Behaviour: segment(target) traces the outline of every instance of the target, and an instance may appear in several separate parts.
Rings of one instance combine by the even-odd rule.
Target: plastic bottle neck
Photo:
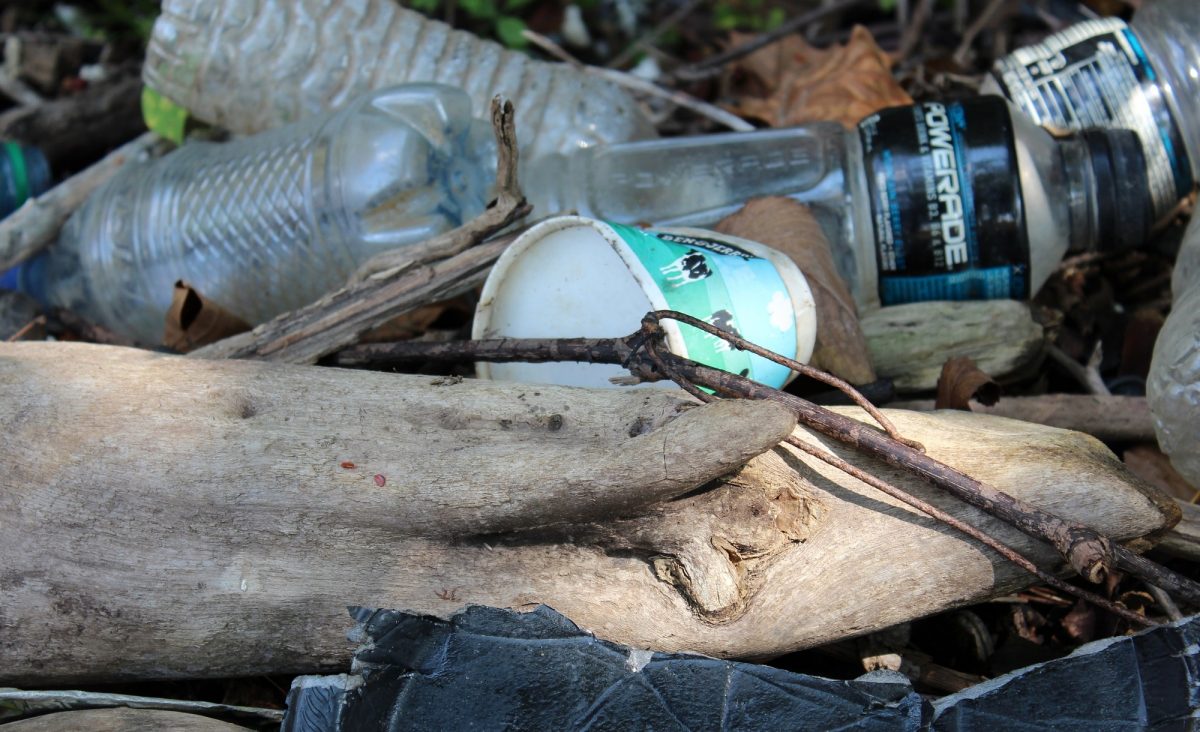
[[[1096,129],[1074,134],[1059,140],[1058,145],[1062,158],[1061,168],[1065,177],[1070,224],[1070,250],[1118,251],[1143,245],[1152,227],[1153,219],[1152,203],[1143,151],[1136,134],[1126,130],[1102,130]]]
[[[1096,182],[1087,145],[1080,136],[1076,135],[1060,140],[1059,147],[1062,158],[1062,168],[1066,181],[1066,192],[1070,237],[1068,249],[1072,251],[1088,250],[1094,248],[1099,230],[1099,217]]]

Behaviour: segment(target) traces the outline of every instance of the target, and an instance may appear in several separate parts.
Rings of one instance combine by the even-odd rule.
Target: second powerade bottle
[[[1129,23],[1114,17],[1084,21],[1050,36],[1040,43],[1019,49],[997,62],[980,91],[1005,95],[1038,124],[1072,130],[1101,127],[1135,130],[1144,145],[1148,180],[1153,199],[1155,220],[1162,222],[1175,211],[1180,200],[1192,193],[1200,167],[1200,3],[1195,0],[1148,0]]]

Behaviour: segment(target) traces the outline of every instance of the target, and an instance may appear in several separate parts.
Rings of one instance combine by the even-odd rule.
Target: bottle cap
[[[1096,192],[1098,235],[1095,248],[1100,251],[1119,251],[1145,244],[1153,223],[1152,199],[1147,173],[1146,161],[1139,137],[1134,131],[1122,129],[1090,129],[1081,133],[1090,153]]]
[[[14,291],[19,289],[19,282],[20,266],[18,265],[0,273],[0,290]]]
[[[50,188],[51,180],[49,165],[43,153],[37,148],[23,146],[13,141],[0,142],[0,219],[7,216],[21,206],[27,199],[38,195]]]

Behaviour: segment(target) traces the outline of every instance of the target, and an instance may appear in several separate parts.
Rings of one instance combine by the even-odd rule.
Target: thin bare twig
[[[21,340],[27,335],[40,325],[44,326],[46,322],[45,315],[38,315],[32,319],[13,334],[6,338],[6,342],[16,342]]]
[[[888,495],[973,538],[994,550],[1009,561],[1037,577],[1047,584],[1086,600],[1136,625],[1145,627],[1155,624],[1146,618],[1089,591],[1069,584],[1040,568],[1026,557],[993,537],[929,503],[852,465],[834,454],[811,445],[793,436],[787,439],[787,443],[817,458]]]
[[[1158,604],[1171,621],[1177,621],[1185,617],[1177,605],[1169,595],[1163,590],[1155,585],[1147,583],[1147,589]]]
[[[965,67],[967,63],[967,55],[976,38],[983,30],[992,25],[995,17],[1006,5],[1012,5],[1011,0],[991,0],[984,9],[964,32],[960,44],[952,56],[958,66]]]
[[[655,312],[655,317],[671,319],[689,325],[726,341],[738,349],[747,351],[786,367],[798,373],[838,389],[879,423],[890,437],[923,453],[925,449],[920,443],[903,438],[893,424],[855,388],[847,382],[826,372],[795,360],[787,358],[759,346],[735,334],[681,312],[668,310]]]
[[[1102,395],[1111,395],[1099,372],[1098,367],[1102,357],[1102,344],[1097,342],[1091,354],[1087,365],[1080,364],[1053,344],[1046,344],[1046,353],[1064,368],[1082,386],[1091,394]]]
[[[689,0],[656,25],[652,29],[635,40],[607,63],[607,68],[620,68],[633,58],[636,53],[642,49],[652,45],[662,34],[678,25],[682,20],[703,4],[703,0]]]
[[[756,127],[733,114],[679,90],[667,89],[651,82],[618,70],[590,66],[585,68],[588,74],[595,75],[633,90],[660,97],[735,131],[752,131]]]
[[[581,71],[635,91],[665,99],[735,131],[751,131],[755,129],[753,125],[730,113],[684,92],[665,88],[656,84],[623,71],[584,64],[573,57],[556,43],[542,34],[527,29],[522,32],[526,39],[562,61],[571,64]]]
[[[521,31],[526,40],[563,62],[571,65],[581,71],[586,65],[567,51],[560,45],[545,35],[527,28]]]
[[[147,348],[148,346],[89,321],[70,310],[59,307],[53,307],[46,311],[46,329],[48,333],[57,337],[67,333],[73,334],[80,339],[93,343],[138,348]]]
[[[1146,627],[1154,624],[1146,618],[1089,591],[1073,586],[1046,572],[1020,553],[996,539],[933,505],[852,465],[836,455],[806,442],[793,435],[784,440],[790,445],[812,456],[951,527],[977,540],[996,551],[1001,556],[1049,584],[1086,600],[1136,625]],[[717,398],[700,389],[681,373],[676,364],[669,363],[657,350],[662,339],[645,338],[642,342],[647,355],[659,370],[687,392],[704,402],[711,402]],[[665,316],[665,311],[653,314]]]
[[[913,12],[910,23],[905,28],[896,55],[897,61],[901,61],[911,54],[920,40],[926,24],[932,13],[933,5],[933,0],[919,0]]]

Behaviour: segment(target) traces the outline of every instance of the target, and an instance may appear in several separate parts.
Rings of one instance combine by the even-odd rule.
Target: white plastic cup
[[[526,338],[621,337],[637,331],[647,311],[675,309],[736,333],[756,344],[804,363],[810,358],[815,340],[816,314],[812,293],[802,273],[788,256],[759,243],[710,231],[690,228],[641,229],[575,216],[561,216],[542,222],[520,236],[502,255],[487,278],[474,318],[473,339]],[[678,355],[776,387],[783,387],[796,374],[787,368],[729,346],[726,341],[676,321],[663,321],[668,347]],[[629,375],[620,365],[567,362],[541,363],[477,363],[477,375],[483,379],[611,388],[610,378]]]

